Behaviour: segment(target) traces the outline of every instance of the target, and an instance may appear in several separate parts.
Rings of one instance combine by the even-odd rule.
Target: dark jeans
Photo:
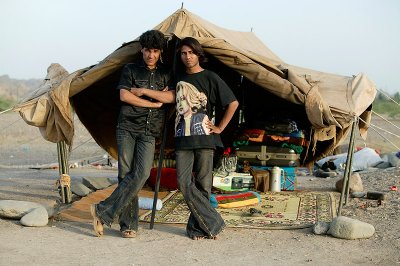
[[[124,130],[117,130],[118,156],[118,175],[119,183],[117,187],[108,198],[96,205],[96,213],[103,223],[110,226],[115,218],[119,216],[121,231],[129,229],[137,231],[138,227],[138,216],[139,212],[138,199],[138,193],[142,188],[149,176],[154,158],[155,144],[155,138],[142,134],[137,134]]]
[[[215,237],[226,226],[222,218],[216,210],[210,205],[210,198],[212,182],[213,156],[213,149],[194,149],[192,150],[176,150],[176,158],[177,176],[180,189],[191,212],[189,218],[186,229],[188,236],[192,238],[198,236]]]

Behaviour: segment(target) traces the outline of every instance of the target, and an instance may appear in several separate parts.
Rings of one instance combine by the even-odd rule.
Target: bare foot
[[[99,237],[103,236],[103,225],[101,221],[98,217],[96,213],[95,206],[96,205],[91,205],[90,208],[91,214],[93,218],[93,228],[97,236]]]

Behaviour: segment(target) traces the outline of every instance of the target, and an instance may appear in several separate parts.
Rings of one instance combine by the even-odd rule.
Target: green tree
[[[12,101],[5,99],[0,97],[0,111],[3,111],[8,109],[12,107],[13,103]]]
[[[397,102],[399,102],[400,100],[400,93],[398,92],[396,92],[393,97],[393,99]]]

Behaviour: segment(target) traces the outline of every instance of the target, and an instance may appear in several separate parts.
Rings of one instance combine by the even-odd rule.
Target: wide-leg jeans
[[[222,231],[225,226],[225,224],[220,214],[210,205],[210,200],[212,181],[213,158],[214,150],[212,149],[195,149],[191,150],[176,150],[176,159],[177,175],[179,187],[191,212],[189,218],[186,229],[188,236],[192,238],[198,236],[213,237]]]
[[[147,135],[134,133],[124,130],[117,129],[117,133],[119,173],[118,177],[119,183],[117,187],[108,198],[96,205],[96,213],[103,223],[110,226],[116,217],[119,217],[120,227],[121,231],[128,230],[133,230],[137,231],[139,222],[138,219],[139,214],[138,197],[138,193],[142,188],[149,177],[154,158],[155,144],[155,138]]]

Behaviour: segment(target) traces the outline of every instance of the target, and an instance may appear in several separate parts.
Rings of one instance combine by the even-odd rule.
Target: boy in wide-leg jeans
[[[151,136],[147,136],[142,134],[134,134],[130,132],[118,129],[117,134],[118,145],[127,145],[127,147],[135,147],[135,149],[129,153],[125,150],[125,154],[119,154],[119,164],[122,163],[122,167],[119,171],[124,172],[124,161],[131,161],[135,158],[133,170],[124,177],[120,182],[118,186],[109,197],[95,206],[97,216],[101,221],[103,223],[110,226],[114,219],[114,218],[119,216],[121,231],[130,230],[138,231],[138,215],[139,213],[138,198],[137,194],[143,186],[150,175],[150,171],[154,157],[155,143],[155,138]]]
[[[192,150],[177,150],[176,152],[177,172],[179,187],[191,212],[189,218],[186,230],[189,238],[204,237],[205,232],[208,237],[213,238],[221,232],[225,226],[225,224],[223,220],[216,210],[212,207],[209,201],[211,193],[213,161],[214,149],[196,149]],[[196,175],[196,178],[193,178],[192,168]]]

